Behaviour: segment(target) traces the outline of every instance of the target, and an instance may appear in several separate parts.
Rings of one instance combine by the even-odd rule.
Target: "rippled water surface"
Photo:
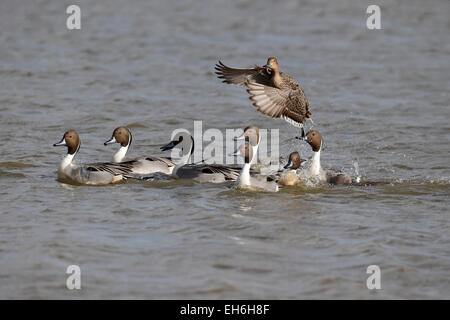
[[[192,298],[196,299],[217,298],[336,298],[381,299],[450,298],[450,243],[449,239],[450,153],[450,3],[446,1],[382,1],[382,30],[366,30],[368,1],[141,1],[79,1],[82,13],[82,30],[70,31],[65,28],[67,2],[54,0],[24,1],[0,1],[0,298]],[[290,187],[276,194],[236,191],[229,186],[200,184],[184,181],[157,183],[127,183],[103,187],[73,186],[56,181],[56,169],[65,151],[52,147],[69,127],[79,131],[82,141],[78,162],[110,160],[114,148],[102,146],[116,126],[128,125],[135,135],[130,155],[161,155],[158,147],[168,142],[172,130],[182,127],[193,130],[193,120],[203,120],[203,128],[239,128],[252,124],[265,128],[279,128],[282,155],[298,149],[306,159],[312,155],[306,145],[293,138],[299,132],[287,123],[262,116],[252,108],[244,89],[223,84],[215,77],[213,66],[219,59],[232,66],[242,67],[265,63],[268,56],[277,56],[282,69],[299,81],[310,101],[315,127],[324,135],[323,167],[341,169],[355,177],[355,161],[364,180],[389,180],[389,185],[366,187]],[[82,291],[69,291],[65,286],[67,265],[80,265],[82,274]],[[381,266],[381,290],[371,291],[366,288],[366,267],[373,264]]]

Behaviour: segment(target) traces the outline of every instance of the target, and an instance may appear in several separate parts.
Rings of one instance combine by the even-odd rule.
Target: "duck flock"
[[[114,130],[111,138],[103,144],[107,145],[118,143],[120,147],[113,157],[113,162],[82,164],[75,164],[73,160],[80,147],[80,137],[75,130],[66,131],[61,141],[53,146],[66,146],[68,150],[58,169],[58,180],[75,184],[102,185],[116,183],[126,179],[149,180],[157,174],[183,179],[190,179],[203,183],[217,183],[234,182],[236,187],[263,191],[276,192],[280,187],[304,184],[308,182],[336,184],[356,184],[360,181],[353,181],[351,177],[341,171],[321,169],[320,156],[322,145],[322,136],[317,130],[311,130],[305,134],[304,128],[307,121],[313,123],[308,101],[302,89],[294,79],[279,70],[277,59],[271,56],[265,66],[256,66],[252,68],[231,68],[219,61],[215,68],[218,78],[227,83],[246,87],[251,101],[260,113],[273,118],[281,118],[301,129],[301,134],[297,139],[307,142],[313,150],[312,160],[308,168],[301,167],[304,161],[296,151],[289,155],[287,164],[270,174],[263,174],[255,168],[260,137],[259,128],[255,126],[246,127],[242,136],[233,138],[237,141],[242,141],[242,145],[234,152],[234,156],[240,156],[244,158],[243,166],[215,164],[192,164],[190,160],[194,147],[194,139],[187,132],[181,132],[175,135],[171,142],[161,148],[162,151],[177,149],[181,150],[182,157],[176,162],[169,157],[160,157],[146,156],[127,160],[126,155],[132,141],[132,135],[128,127],[119,127]]]

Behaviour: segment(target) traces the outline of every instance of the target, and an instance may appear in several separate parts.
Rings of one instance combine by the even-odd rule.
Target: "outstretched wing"
[[[232,68],[225,65],[220,61],[215,67],[216,73],[219,79],[223,79],[224,83],[234,84],[244,86],[246,86],[247,82],[253,82],[266,85],[271,85],[271,80],[272,74],[269,68],[257,66],[253,68]]]
[[[309,103],[300,87],[299,86],[295,87],[287,86],[281,89],[253,82],[249,82],[247,85],[248,89],[247,91],[250,95],[250,99],[259,112],[273,118],[283,118],[288,122],[299,127],[303,127],[307,118],[310,118]]]

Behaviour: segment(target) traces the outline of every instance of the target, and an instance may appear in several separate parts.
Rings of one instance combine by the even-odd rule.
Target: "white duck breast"
[[[130,166],[133,174],[140,175],[147,175],[159,172],[167,174],[171,174],[176,164],[169,158],[148,156],[149,157],[141,157],[128,160]],[[125,157],[132,141],[132,135],[130,130],[126,127],[119,127],[114,130],[111,138],[103,144],[105,145],[119,143],[121,147],[120,148],[113,157],[113,161],[117,163],[122,163],[128,161]]]
[[[311,147],[314,153],[311,164],[308,170],[309,176],[317,179],[322,182],[326,182],[332,184],[351,184],[352,180],[350,176],[340,171],[336,170],[323,170],[321,166],[320,160],[320,156],[322,145],[322,136],[318,131],[314,130],[310,130],[306,136],[306,141]]]
[[[264,191],[273,192],[278,192],[278,185],[274,182],[268,181],[267,176],[259,175],[256,174],[252,175],[250,173],[250,168],[254,158],[257,151],[257,147],[259,142],[259,129],[253,126],[249,126],[244,131],[244,135],[247,141],[235,152],[235,155],[243,156],[245,160],[238,179],[235,185],[239,188],[251,188],[260,189]],[[252,147],[256,146],[256,153]]]

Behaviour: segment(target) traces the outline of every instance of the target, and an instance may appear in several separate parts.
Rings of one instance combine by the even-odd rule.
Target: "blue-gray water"
[[[71,2],[54,0],[24,1],[4,0],[0,6],[0,298],[191,298],[195,299],[238,298],[346,298],[381,299],[450,298],[450,243],[449,238],[450,152],[450,3],[446,1],[381,1],[381,30],[366,30],[367,6],[376,2],[350,0],[330,1],[78,1],[82,14],[80,31],[66,30],[66,8]],[[299,81],[310,101],[315,127],[324,135],[323,168],[339,168],[354,176],[354,161],[358,163],[363,179],[392,181],[391,185],[374,187],[336,187],[292,188],[273,194],[237,191],[222,185],[205,185],[187,182],[155,183],[128,183],[103,187],[71,186],[56,181],[56,170],[65,150],[51,147],[69,127],[79,131],[82,141],[78,162],[110,160],[114,148],[102,146],[116,126],[128,125],[135,133],[130,156],[160,155],[159,147],[169,141],[172,130],[182,127],[192,130],[194,120],[202,120],[204,128],[241,128],[251,124],[264,128],[279,128],[282,155],[298,149],[304,158],[311,157],[311,150],[293,138],[299,132],[283,121],[267,118],[254,111],[244,89],[220,83],[212,69],[218,59],[238,68],[264,63],[269,56],[277,56],[281,69]],[[66,288],[66,267],[73,264],[81,266],[81,291],[71,291]],[[381,290],[368,291],[366,268],[373,263],[381,267]]]

